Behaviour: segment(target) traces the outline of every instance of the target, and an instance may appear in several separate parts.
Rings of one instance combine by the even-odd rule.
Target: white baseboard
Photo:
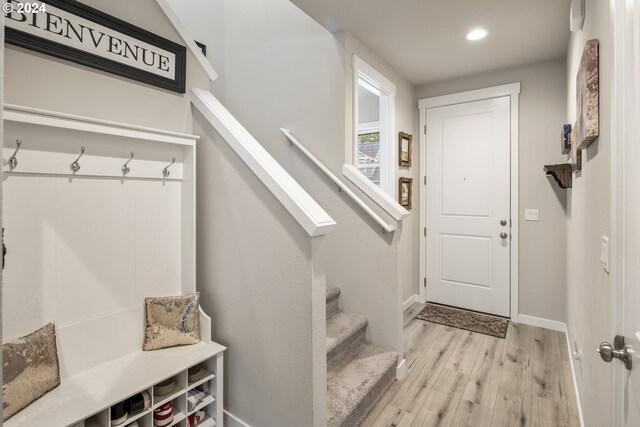
[[[545,328],[557,331],[564,332],[566,331],[566,327],[565,323],[557,321],[541,318],[533,316],[525,315],[520,314],[518,318],[518,323]]]
[[[410,297],[403,303],[402,308],[403,312],[407,310],[412,304],[417,303],[420,301],[419,295],[415,294]]]
[[[576,372],[574,365],[574,358],[572,352],[572,347],[570,341],[568,329],[565,323],[564,328],[565,335],[567,342],[568,356],[569,358],[572,375],[573,384],[576,398],[580,421],[580,426],[583,427],[585,426],[582,409],[577,382]]]
[[[406,372],[406,359],[404,359],[397,365],[396,372],[396,380],[400,380],[404,375]]]
[[[250,425],[244,422],[230,413],[228,411],[224,410],[225,417],[225,421],[224,424],[228,427],[251,427]]]

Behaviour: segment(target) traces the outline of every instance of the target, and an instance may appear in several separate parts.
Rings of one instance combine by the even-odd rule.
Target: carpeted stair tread
[[[369,343],[364,343],[355,350],[349,359],[342,359],[338,362],[327,364],[327,426],[354,426],[360,423],[383,393],[395,378],[395,368],[398,356],[397,352]]]
[[[356,339],[355,334],[364,334],[364,328],[368,325],[368,320],[365,316],[358,314],[339,311],[327,319],[326,332],[326,337],[327,353],[328,355],[343,344],[347,344],[352,339]]]
[[[339,297],[341,292],[339,288],[327,287],[326,290],[326,315],[327,319],[339,311]]]
[[[326,300],[328,301],[339,296],[341,291],[340,290],[339,288],[330,287],[326,287]]]

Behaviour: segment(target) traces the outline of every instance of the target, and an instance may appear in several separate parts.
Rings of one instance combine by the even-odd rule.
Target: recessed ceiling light
[[[484,38],[488,35],[488,31],[484,29],[480,28],[476,28],[469,32],[466,36],[467,40],[474,41],[479,40]]]

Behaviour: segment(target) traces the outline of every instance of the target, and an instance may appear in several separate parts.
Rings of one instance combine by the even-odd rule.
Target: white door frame
[[[625,182],[632,182],[640,172],[637,168],[625,168],[625,145],[635,143],[638,136],[627,123],[635,117],[629,117],[629,95],[633,96],[631,80],[636,78],[638,54],[634,49],[632,31],[638,30],[634,28],[633,15],[639,13],[638,3],[625,0],[611,0],[611,17],[613,36],[613,93],[610,112],[611,116],[610,154],[611,182],[610,186],[611,196],[610,230],[611,234],[610,272],[612,288],[612,330],[608,339],[613,339],[614,334],[624,334],[624,293],[625,257],[624,253],[625,241],[624,229],[625,213]],[[625,370],[622,365],[616,364],[613,385],[612,425],[619,426],[623,425]],[[637,112],[638,101],[633,106]]]
[[[422,303],[426,301],[426,174],[426,110],[433,108],[484,100],[501,97],[509,96],[511,105],[510,116],[511,131],[510,142],[510,207],[511,229],[510,272],[510,316],[512,321],[517,322],[519,313],[518,298],[518,234],[519,218],[518,195],[518,111],[520,87],[520,82],[508,84],[418,100],[418,107],[420,114],[420,180],[420,256],[419,267],[420,271],[419,296]]]

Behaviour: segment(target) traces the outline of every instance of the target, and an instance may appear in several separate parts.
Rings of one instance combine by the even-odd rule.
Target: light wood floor
[[[404,340],[407,371],[402,380],[394,382],[380,400],[364,423],[363,427],[396,426],[463,426],[476,427],[495,426],[514,427],[518,426],[547,427],[556,426],[579,427],[579,417],[564,333],[520,324],[510,324],[506,338],[501,339],[413,319],[424,306],[415,303],[405,314]]]

